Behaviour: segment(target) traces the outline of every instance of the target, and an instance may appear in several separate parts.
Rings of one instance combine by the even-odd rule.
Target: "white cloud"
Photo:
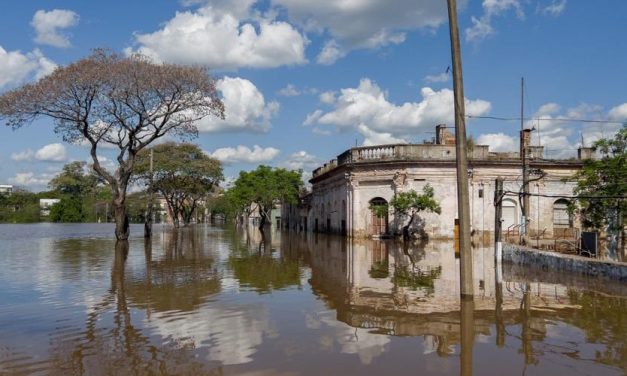
[[[624,122],[627,121],[627,102],[612,108],[609,112],[608,114],[610,119],[614,120],[615,121],[620,121]]]
[[[399,142],[426,131],[431,131],[436,124],[445,123],[453,124],[454,119],[453,90],[445,89],[437,91],[427,87],[421,90],[422,100],[415,102],[407,102],[399,105],[389,102],[384,91],[375,83],[368,79],[362,79],[357,88],[348,88],[342,89],[340,94],[334,103],[331,111],[325,113],[319,110],[308,115],[304,124],[334,125],[340,129],[356,129],[370,141],[375,142],[374,132],[380,134],[381,140],[388,142]],[[488,113],[491,106],[489,102],[482,100],[466,100],[466,113],[477,116]]]
[[[558,16],[562,14],[566,7],[567,1],[568,0],[555,0],[550,4],[545,7],[541,8],[540,7],[540,12],[545,15]]]
[[[46,174],[40,175],[36,175],[32,172],[18,172],[15,176],[8,179],[9,183],[21,186],[33,187],[34,186],[44,186],[50,181],[51,177]]]
[[[331,64],[351,50],[364,48],[371,49],[393,44],[402,43],[405,39],[405,31],[420,29],[434,29],[447,20],[447,14],[445,2],[428,0],[391,0],[387,1],[373,0],[347,1],[327,0],[273,0],[273,4],[283,7],[287,10],[288,17],[309,32],[324,34],[330,36],[317,60],[322,64]]]
[[[39,10],[35,13],[31,22],[31,26],[35,29],[36,33],[35,42],[39,44],[43,44],[58,47],[70,47],[70,42],[68,36],[60,32],[62,29],[66,29],[74,26],[78,24],[79,18],[78,13],[68,10],[53,9],[55,10],[49,11]]]
[[[324,65],[331,65],[341,58],[345,56],[347,52],[340,47],[338,43],[334,40],[328,40],[324,45],[321,51],[317,57],[317,63]]]
[[[263,148],[258,145],[254,145],[252,150],[246,146],[240,145],[235,148],[230,147],[217,149],[212,153],[210,155],[215,158],[226,164],[242,162],[245,163],[262,163],[270,161],[276,157],[281,152],[277,149],[272,147]]]
[[[513,152],[519,150],[519,142],[517,138],[500,133],[494,133],[492,134],[484,134],[479,136],[476,143],[479,145],[489,145],[489,150],[493,152]]]
[[[321,162],[316,156],[312,155],[303,150],[296,152],[291,154],[282,164],[282,165],[291,170],[297,170],[301,169],[306,171],[311,170],[316,167]]]
[[[17,162],[29,161],[33,161],[35,160],[45,162],[63,162],[67,160],[67,154],[66,149],[64,145],[60,143],[52,143],[44,146],[36,151],[36,152],[30,149],[24,151],[11,154],[11,159]]]
[[[322,93],[321,93],[319,97],[320,102],[321,102],[325,104],[332,104],[334,103],[336,99],[336,95],[335,92],[331,91],[326,91]]]
[[[484,39],[494,34],[494,30],[490,23],[490,19],[486,17],[477,18],[473,16],[471,17],[472,27],[465,29],[466,37],[466,41],[479,41]]]
[[[279,109],[279,103],[274,101],[266,103],[263,95],[251,81],[237,77],[233,78],[227,76],[217,82],[216,86],[222,97],[222,100],[225,106],[225,119],[223,120],[213,116],[206,117],[197,122],[197,126],[200,132],[220,132],[241,131],[264,132],[270,128],[270,120],[275,116]]]
[[[323,111],[318,109],[311,113],[307,115],[305,121],[304,119],[303,125],[308,126],[313,124],[317,122],[319,118],[323,115]]]
[[[480,41],[494,34],[495,31],[491,24],[493,17],[501,15],[501,14],[514,9],[519,19],[524,19],[525,15],[521,4],[521,0],[483,0],[482,5],[484,13],[479,18],[475,17],[471,17],[472,26],[465,30],[466,41],[476,42]]]
[[[427,83],[436,83],[445,82],[449,81],[450,77],[448,73],[440,73],[442,74],[434,75],[427,75],[423,80]]]
[[[53,162],[62,162],[67,160],[67,154],[66,149],[64,145],[59,143],[54,143],[52,144],[46,145],[40,149],[35,153],[35,157],[38,161]]]
[[[366,126],[362,124],[358,125],[358,130],[364,137],[363,146],[367,146],[389,144],[404,144],[408,142],[403,139],[393,137],[391,133],[381,132],[375,132],[371,130]]]
[[[35,153],[33,150],[29,149],[26,150],[21,152],[13,153],[11,155],[11,159],[16,162],[31,161],[34,159]]]
[[[252,10],[253,0],[231,1],[213,2],[195,11],[177,12],[175,16],[164,24],[162,29],[151,33],[134,35],[139,47],[135,52],[127,48],[128,53],[137,52],[150,56],[156,60],[189,64],[203,64],[213,69],[266,68],[306,63],[305,48],[308,43],[308,39],[287,22],[274,20],[272,11],[265,15],[255,14]]]
[[[282,96],[290,97],[297,96],[298,96],[302,93],[292,84],[288,84],[287,86],[279,90],[278,94]]]
[[[36,49],[31,52],[24,54],[17,50],[8,52],[0,46],[0,88],[19,84],[30,79],[39,79],[51,73],[56,68],[56,64],[44,56],[40,50]]]

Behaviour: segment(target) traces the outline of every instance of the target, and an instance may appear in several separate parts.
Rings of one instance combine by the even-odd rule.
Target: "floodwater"
[[[474,248],[474,302],[459,302],[458,261],[451,242],[433,242],[406,248],[394,242],[350,241],[334,236],[275,233],[263,240],[256,230],[200,226],[175,232],[157,226],[152,244],[144,244],[140,226],[135,226],[128,247],[115,247],[112,225],[37,225],[0,225],[0,374],[114,375],[141,374],[220,375],[428,375],[623,375],[627,373],[627,285],[614,282],[579,278],[556,273],[504,266],[501,272],[494,269],[492,248]]]

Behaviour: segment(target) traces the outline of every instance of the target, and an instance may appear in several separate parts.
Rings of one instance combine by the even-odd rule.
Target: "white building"
[[[39,200],[40,211],[40,215],[45,217],[49,215],[50,213],[50,208],[55,204],[60,202],[60,199],[45,199],[45,198]]]
[[[435,144],[401,144],[351,148],[313,172],[311,194],[297,208],[286,206],[282,215],[285,226],[316,232],[334,232],[357,238],[399,234],[407,220],[395,215],[392,208],[387,216],[379,218],[370,209],[372,205],[387,204],[399,192],[414,190],[420,194],[428,183],[434,189],[435,197],[442,209],[442,214],[421,213],[415,230],[431,238],[453,238],[456,232],[457,208],[455,145],[450,133],[442,126],[438,126]],[[494,230],[495,216],[494,195],[496,177],[504,178],[504,190],[508,193],[503,202],[503,229],[506,234],[518,234],[522,221],[518,194],[522,186],[522,165],[519,153],[491,153],[488,145],[474,145],[469,152],[469,187],[472,230],[476,240],[488,242]],[[551,237],[572,230],[578,221],[568,214],[566,197],[572,196],[575,182],[566,180],[582,167],[581,156],[591,156],[589,149],[580,150],[580,159],[564,160],[551,160],[543,158],[543,147],[526,145],[529,168],[532,172],[529,185],[530,201],[528,228],[530,236]],[[529,139],[527,131],[522,133]]]
[[[0,194],[4,194],[9,195],[13,192],[13,187],[12,185],[8,185],[0,184]]]

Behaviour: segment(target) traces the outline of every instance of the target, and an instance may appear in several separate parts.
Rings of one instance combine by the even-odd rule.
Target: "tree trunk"
[[[403,227],[403,239],[404,241],[408,241],[410,238],[410,236],[409,229],[413,222],[415,214],[412,214],[408,223],[408,224]]]
[[[260,221],[259,228],[262,232],[267,223],[269,223],[267,220],[267,211],[265,210],[260,206],[260,208],[259,210],[261,219]]]
[[[114,209],[115,227],[115,233],[117,241],[124,240],[122,241],[128,240],[129,235],[130,231],[129,225],[129,221],[128,217],[126,213],[126,209],[124,201],[124,197],[120,198],[118,196],[113,202]]]

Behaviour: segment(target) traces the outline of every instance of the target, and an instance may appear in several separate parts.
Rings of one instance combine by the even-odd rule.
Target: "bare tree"
[[[58,68],[50,75],[34,83],[25,85],[0,96],[0,118],[14,129],[30,123],[41,116],[54,119],[55,130],[66,142],[86,144],[89,148],[95,172],[110,185],[113,193],[113,203],[116,226],[115,235],[118,240],[126,240],[129,235],[128,219],[125,206],[126,192],[133,170],[137,153],[155,140],[167,134],[171,134],[186,138],[196,137],[198,132],[194,122],[208,115],[224,118],[224,106],[218,97],[214,82],[204,68],[183,66],[171,64],[154,64],[148,58],[138,55],[126,57],[104,50],[95,50],[90,56],[64,67]],[[115,171],[109,171],[102,166],[99,153],[103,147],[113,147],[117,152],[117,167]]]

